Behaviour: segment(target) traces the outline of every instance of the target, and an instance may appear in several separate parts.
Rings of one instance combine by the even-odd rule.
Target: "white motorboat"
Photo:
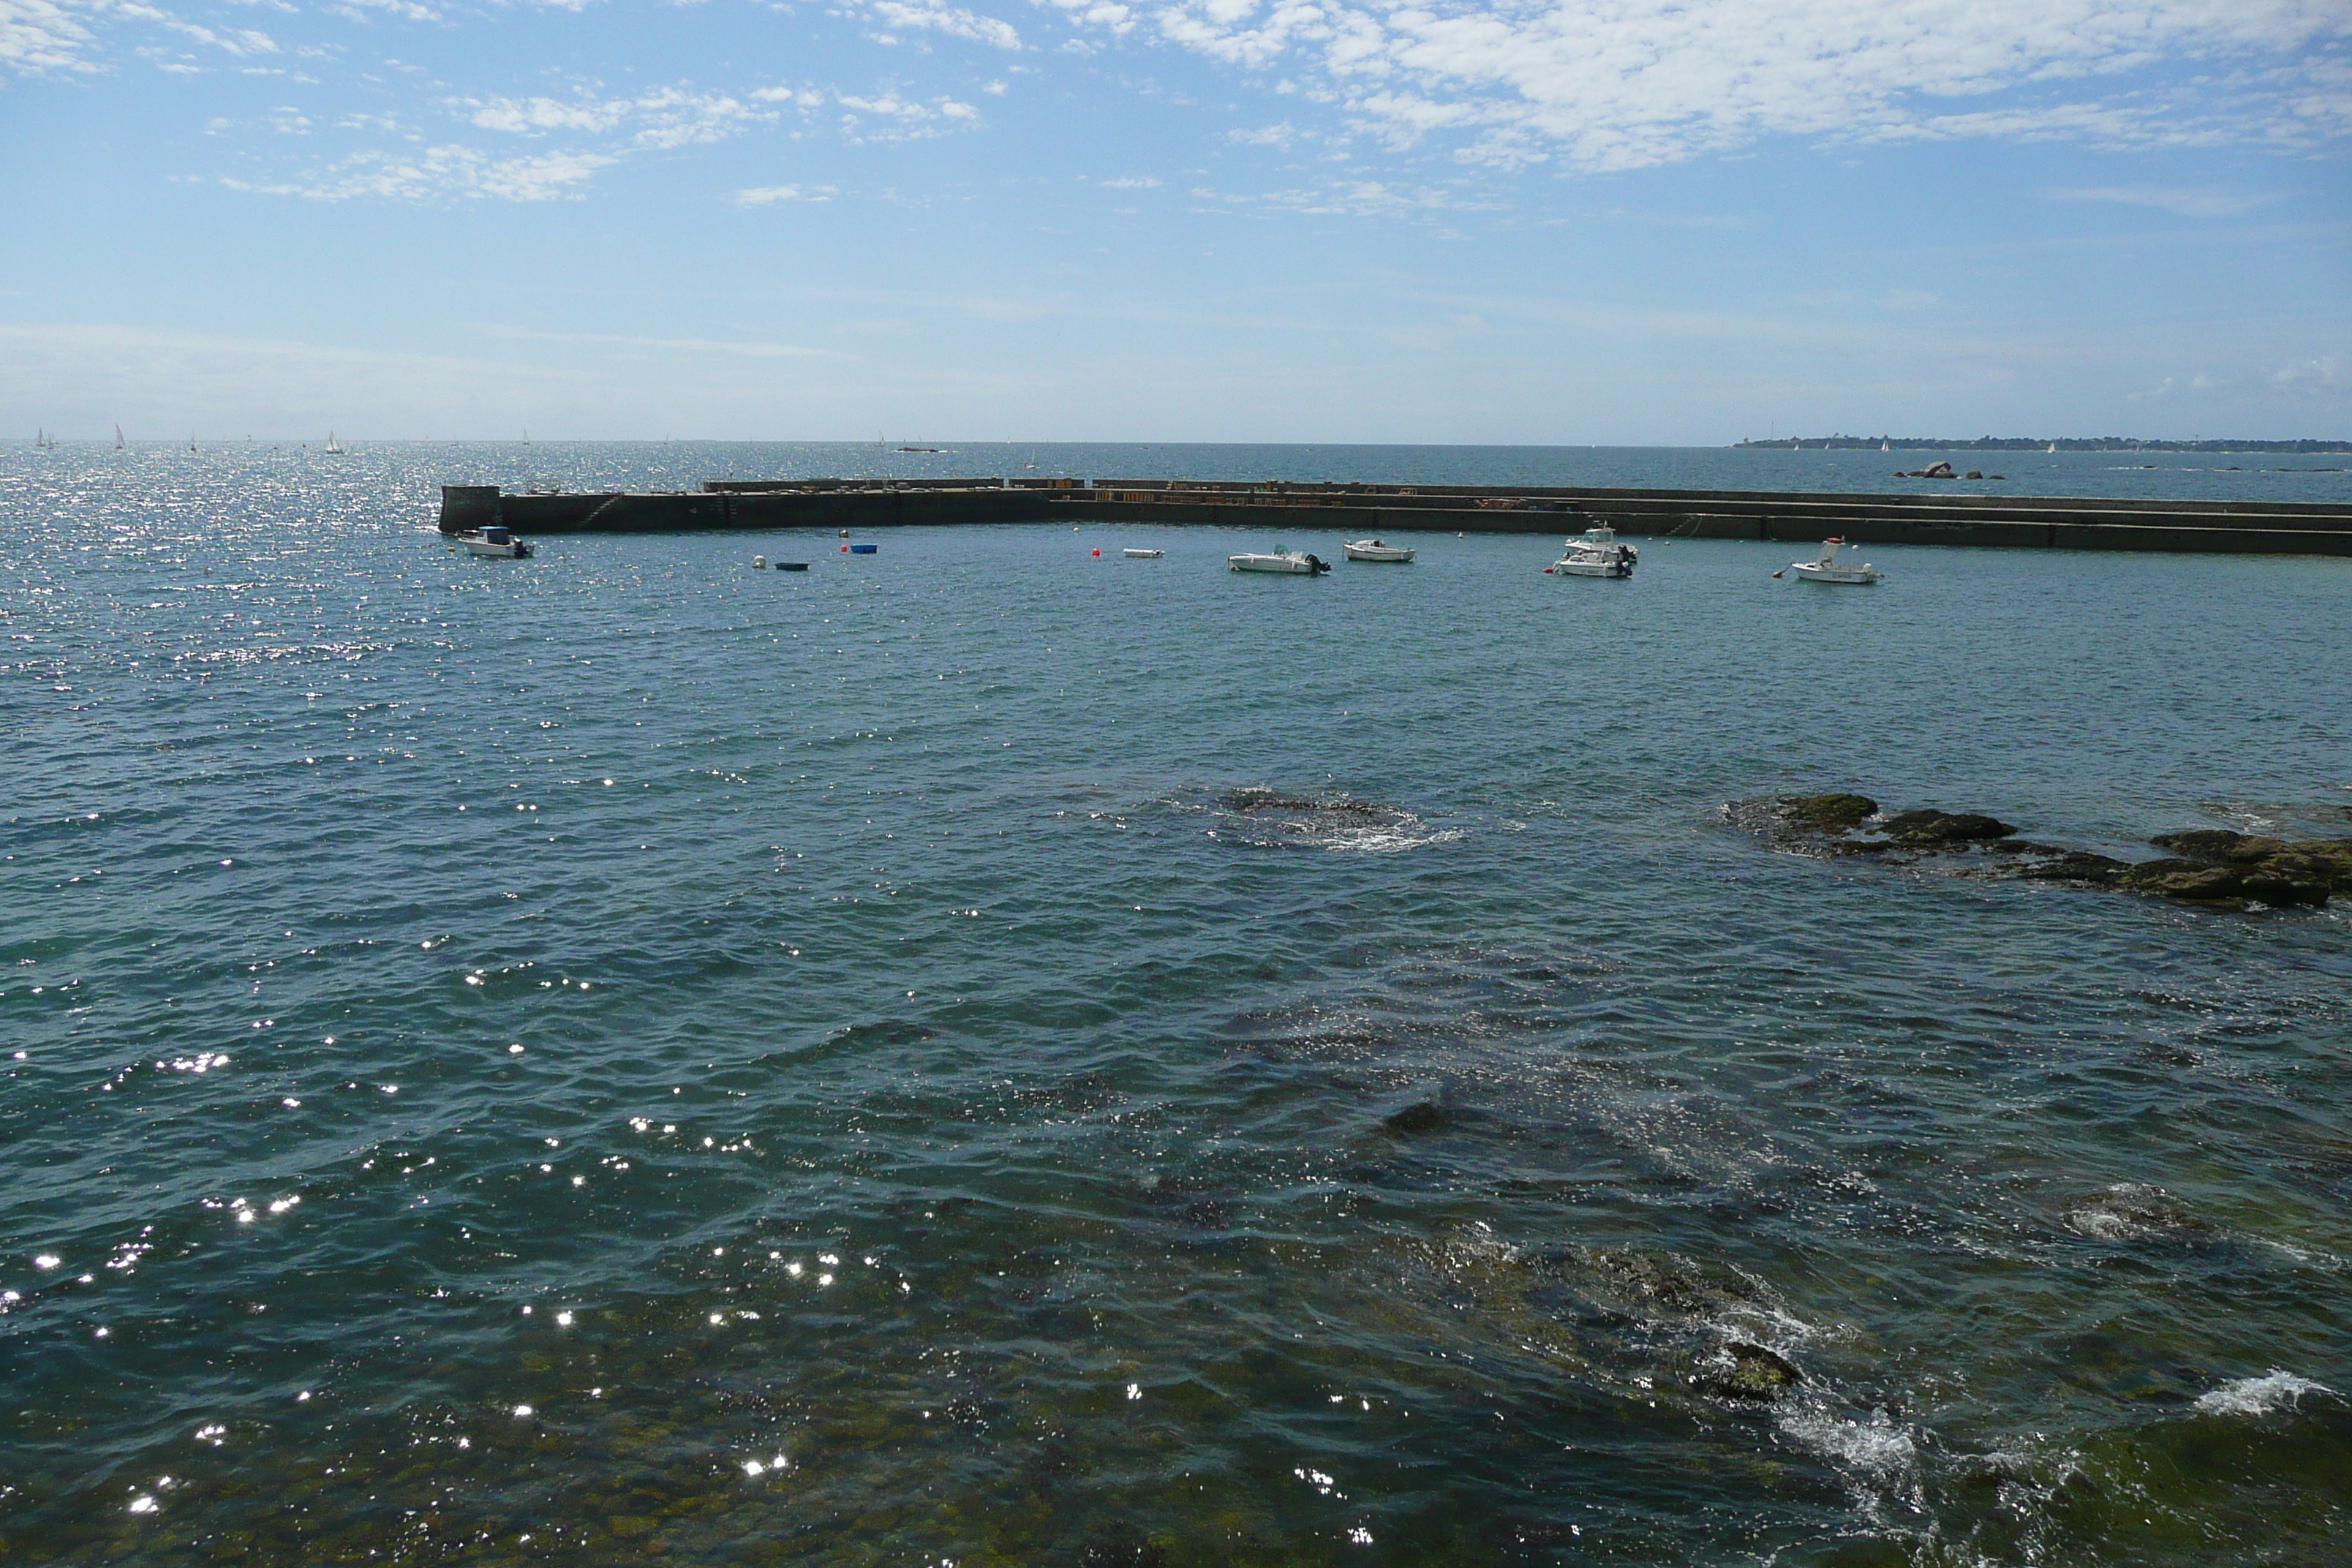
[[[1123,549],[1122,553],[1127,559],[1148,560],[1162,559],[1164,552],[1161,549],[1129,547]]]
[[[1590,528],[1582,534],[1565,541],[1563,557],[1544,571],[1549,574],[1571,575],[1623,579],[1632,577],[1638,563],[1638,548],[1617,541],[1613,528],[1604,524]]]
[[[1413,560],[1415,552],[1412,547],[1392,546],[1379,539],[1374,538],[1346,542],[1343,546],[1344,557],[1350,561],[1364,562],[1409,563]]]
[[[529,558],[532,553],[532,546],[515,536],[504,525],[490,525],[478,530],[457,534],[456,540],[464,545],[470,556],[517,559]]]
[[[1792,572],[1801,580],[1824,583],[1867,585],[1881,583],[1885,575],[1870,563],[1841,564],[1836,557],[1845,542],[1838,537],[1824,541],[1821,556],[1816,561],[1793,563],[1783,571]],[[1782,574],[1775,572],[1776,578]]]
[[[1245,552],[1231,555],[1228,559],[1229,569],[1235,572],[1261,572],[1314,575],[1329,572],[1330,565],[1313,554],[1283,549],[1269,552]]]

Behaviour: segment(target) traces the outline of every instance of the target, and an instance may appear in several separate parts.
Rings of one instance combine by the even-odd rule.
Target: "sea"
[[[1649,540],[1630,582],[1548,577],[1549,538],[1421,533],[1416,562],[1300,577],[1229,574],[1228,552],[1279,543],[1336,556],[1336,533],[1055,523],[833,532],[544,537],[530,561],[472,560],[434,531],[439,484],[663,489],[722,476],[1049,474],[1884,490],[1934,455],[1674,449],[636,444],[0,447],[0,1560],[13,1564],[646,1563],[1157,1568],[1289,1564],[2304,1565],[2343,1560],[2352,1521],[2352,920],[2346,910],[2211,909],[1986,876],[1967,856],[1896,867],[1756,833],[1759,802],[1822,790],[2000,817],[2032,838],[2135,858],[2173,829],[2352,836],[2352,560],[1870,546],[1879,588],[1776,581],[1790,544]],[[2352,500],[2342,458],[1963,452],[2007,493]]]

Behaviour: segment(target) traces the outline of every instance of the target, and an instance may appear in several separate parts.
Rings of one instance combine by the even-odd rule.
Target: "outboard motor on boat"
[[[1309,569],[1309,574],[1327,574],[1332,570],[1330,564],[1310,552],[1306,557]]]

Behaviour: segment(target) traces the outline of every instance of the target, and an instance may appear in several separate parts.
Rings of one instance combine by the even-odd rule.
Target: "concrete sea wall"
[[[1442,531],[1568,534],[1604,522],[1624,534],[1813,542],[1832,535],[1864,543],[2352,555],[2352,506],[1962,495],[1943,491],[1890,495],[1495,487],[1425,487],[1112,479],[1019,480],[983,478],[934,480],[715,480],[694,492],[503,494],[497,487],[444,486],[441,529],[450,533],[500,522],[524,534],[854,528],[971,523],[1123,521],[1325,530],[1354,535]]]

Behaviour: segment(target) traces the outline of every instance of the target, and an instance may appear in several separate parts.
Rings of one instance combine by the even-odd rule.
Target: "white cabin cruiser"
[[[1638,548],[1618,542],[1613,528],[1604,524],[1590,528],[1582,534],[1565,541],[1563,558],[1544,571],[1549,574],[1573,575],[1625,579],[1632,577],[1638,563]]]
[[[1343,546],[1344,557],[1349,561],[1363,562],[1409,563],[1414,559],[1414,547],[1392,546],[1377,538],[1345,542]]]
[[[1794,573],[1801,580],[1834,584],[1868,585],[1884,582],[1885,574],[1869,563],[1855,564],[1840,564],[1836,556],[1845,542],[1839,537],[1824,541],[1821,556],[1816,561],[1793,563],[1784,570]]]
[[[529,558],[532,553],[532,546],[515,536],[504,525],[489,525],[478,530],[457,534],[456,538],[472,556],[517,559]]]
[[[1283,549],[1269,552],[1245,552],[1231,555],[1228,559],[1229,569],[1235,572],[1263,572],[1313,575],[1329,572],[1330,565],[1313,554]]]

